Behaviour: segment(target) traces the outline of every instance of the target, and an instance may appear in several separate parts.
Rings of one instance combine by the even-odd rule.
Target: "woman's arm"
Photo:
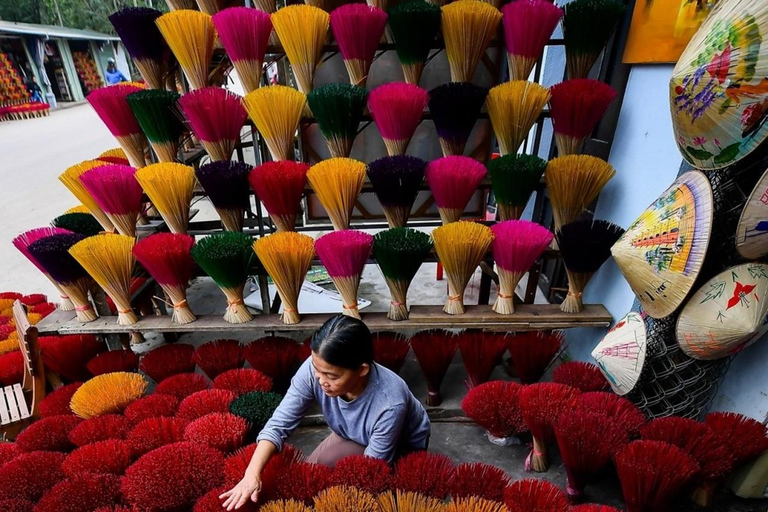
[[[385,411],[376,421],[364,454],[368,456],[381,459],[388,462],[392,462],[399,444],[401,435],[405,422],[406,414],[407,410],[405,404],[398,404]]]
[[[262,489],[261,474],[263,470],[273,455],[278,452],[278,447],[269,441],[259,442],[253,455],[242,480],[232,489],[220,495],[219,499],[226,499],[222,506],[228,511],[236,510],[243,506],[249,499],[255,503]]]

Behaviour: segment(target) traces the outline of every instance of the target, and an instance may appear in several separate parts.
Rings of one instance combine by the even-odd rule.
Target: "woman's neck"
[[[356,386],[341,398],[347,402],[350,402],[354,400],[358,397],[364,392],[367,387],[370,377],[370,372],[360,379]]]

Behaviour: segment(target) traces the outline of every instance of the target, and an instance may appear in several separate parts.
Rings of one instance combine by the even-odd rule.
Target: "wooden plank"
[[[387,319],[385,313],[362,313],[363,319],[372,331],[400,331],[445,328],[485,329],[496,330],[538,330],[577,327],[608,327],[613,319],[603,305],[586,305],[583,313],[569,314],[561,312],[558,305],[530,305],[522,304],[517,306],[515,314],[504,316],[494,313],[489,306],[468,306],[465,315],[448,315],[442,312],[442,306],[412,306],[409,321],[395,322]],[[101,318],[86,324],[76,322],[73,312],[68,320],[63,321],[56,326],[48,324],[45,329],[57,328],[59,334],[108,334],[132,332],[195,332],[310,331],[318,329],[331,314],[315,314],[303,315],[300,323],[295,325],[284,325],[278,315],[255,315],[253,321],[240,324],[229,324],[219,315],[200,316],[196,321],[185,325],[173,324],[169,316],[155,316],[141,317],[138,323],[131,326],[118,326],[114,316]]]
[[[21,419],[28,419],[31,415],[24,396],[22,388],[20,384],[13,385],[13,391],[15,395],[16,399],[16,403],[18,404]]]
[[[56,334],[61,326],[75,318],[75,311],[63,311],[58,308],[36,324],[40,336]]]
[[[6,402],[7,402],[11,420],[12,423],[20,421],[21,419],[13,390],[11,386],[5,386],[4,390]]]
[[[6,402],[5,395],[2,389],[0,389],[0,425],[6,425],[11,423],[10,415],[8,406]]]

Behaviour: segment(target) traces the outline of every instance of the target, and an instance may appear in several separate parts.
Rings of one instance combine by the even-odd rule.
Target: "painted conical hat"
[[[644,321],[640,314],[635,312],[630,312],[613,327],[596,347],[591,354],[600,369],[610,384],[614,392],[619,395],[626,395],[635,387],[641,375],[646,355],[646,330]]]
[[[712,206],[713,198],[711,186],[705,175],[699,171],[690,171],[682,175],[640,215],[611,249],[614,259],[647,313],[654,318],[666,317],[677,309],[691,289],[702,266],[709,242],[712,224]]]
[[[737,228],[736,239],[736,249],[741,256],[748,259],[756,259],[768,254],[768,169],[762,176],[753,190],[743,209]]]
[[[677,323],[676,334],[679,345],[686,354],[695,359],[711,360],[726,357],[735,353],[750,345],[768,330],[768,296],[768,265],[759,263],[745,263],[725,270],[705,283],[691,298],[682,311]]]
[[[691,40],[676,65],[670,83],[670,103],[676,140],[685,160],[695,167],[702,169],[718,169],[741,160],[768,137],[768,44],[768,2],[763,0],[720,0]]]

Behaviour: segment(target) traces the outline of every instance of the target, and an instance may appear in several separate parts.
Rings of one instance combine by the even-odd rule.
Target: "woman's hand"
[[[249,499],[255,503],[262,488],[262,483],[260,477],[250,477],[246,475],[235,487],[219,496],[219,499],[227,498],[222,507],[228,511],[236,510],[242,507]]]

